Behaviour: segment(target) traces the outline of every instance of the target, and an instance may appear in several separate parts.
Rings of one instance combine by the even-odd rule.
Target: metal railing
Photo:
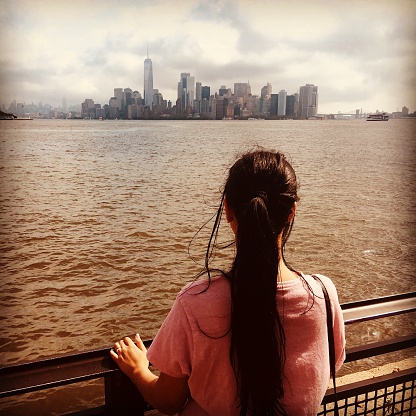
[[[73,384],[96,379],[104,379],[104,392],[105,402],[103,406],[87,409],[71,414],[72,416],[103,415],[115,416],[129,414],[143,415],[149,408],[134,385],[118,368],[109,355],[109,347],[96,350],[62,356],[0,368],[0,398]],[[415,388],[416,368],[406,370],[338,387],[337,392],[337,400],[342,416],[351,415],[386,415],[406,414],[410,416],[416,408]],[[409,293],[350,303],[341,305],[346,325],[416,311],[416,292]],[[348,349],[346,363],[416,346],[416,335],[408,336]],[[319,415],[333,415],[334,393],[329,389],[322,403],[322,410]],[[152,341],[145,341],[146,348]]]
[[[400,370],[387,374],[338,386],[336,398],[340,416],[352,415],[357,416],[371,415],[380,416],[406,415],[411,416],[416,409],[416,367]],[[347,303],[342,305],[344,320],[347,325],[416,311],[416,292],[409,293],[356,302]],[[346,363],[356,361],[410,348],[416,347],[416,334],[404,336],[347,349]],[[327,416],[334,415],[334,403],[335,399],[334,390],[330,388],[323,399],[321,409],[317,416]]]

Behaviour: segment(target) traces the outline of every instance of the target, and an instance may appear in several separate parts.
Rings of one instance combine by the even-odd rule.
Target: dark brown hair
[[[255,416],[266,415],[286,415],[285,410],[281,403],[283,395],[283,374],[285,359],[285,337],[281,319],[279,315],[276,295],[280,259],[283,255],[283,249],[293,225],[292,209],[294,204],[298,199],[297,193],[298,187],[294,170],[281,153],[261,150],[257,150],[243,155],[230,169],[223,196],[237,221],[238,227],[236,235],[236,254],[231,270],[227,275],[231,284],[232,309],[231,314],[231,337],[230,358],[237,381],[242,416],[249,413]],[[281,235],[281,251],[277,246]]]

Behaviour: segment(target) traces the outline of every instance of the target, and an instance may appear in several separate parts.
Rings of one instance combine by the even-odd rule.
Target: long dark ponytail
[[[225,187],[224,196],[237,221],[238,227],[236,234],[236,255],[229,276],[231,284],[232,309],[231,316],[231,338],[230,359],[236,377],[241,408],[241,415],[251,414],[255,416],[278,415],[286,415],[285,410],[281,403],[283,395],[283,374],[285,359],[285,337],[281,319],[279,315],[276,295],[279,272],[279,262],[283,247],[290,233],[293,221],[292,208],[298,198],[296,177],[292,168],[281,153],[258,150],[244,155],[231,167]]]

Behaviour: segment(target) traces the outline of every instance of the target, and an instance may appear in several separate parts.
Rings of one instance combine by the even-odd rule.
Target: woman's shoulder
[[[231,296],[228,279],[223,275],[218,275],[209,279],[203,279],[195,281],[185,286],[178,295],[177,300],[185,312],[188,317],[189,322],[196,328],[198,332],[212,336],[222,336],[228,332],[229,328],[229,320],[231,304]]]
[[[330,278],[324,275],[320,274],[306,274],[302,272],[299,272],[299,278],[295,279],[287,280],[288,281],[279,282],[279,285],[283,288],[289,290],[291,289],[295,291],[305,287],[305,281],[308,287],[320,287],[320,284],[314,276],[320,279],[325,286],[329,290],[335,289],[335,285]]]
[[[318,288],[321,289],[321,286],[319,282],[315,277],[317,277],[323,284],[327,290],[329,295],[331,299],[337,299],[338,297],[337,290],[335,285],[333,281],[328,277],[326,275],[315,273],[316,274],[306,275],[302,275],[304,278],[308,283],[310,285],[314,288]]]
[[[181,296],[185,294],[191,295],[204,294],[207,296],[212,296],[214,292],[222,291],[224,289],[229,286],[229,282],[224,274],[219,274],[210,278],[206,278],[195,280],[185,285],[179,293],[178,296]]]
[[[327,276],[319,273],[315,273],[311,274],[302,274],[302,276],[306,279],[310,281],[316,281],[316,278],[320,279],[322,282],[322,283],[330,285],[334,285],[334,284],[331,279]]]

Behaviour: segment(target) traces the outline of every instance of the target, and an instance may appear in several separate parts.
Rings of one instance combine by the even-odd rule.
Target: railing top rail
[[[0,398],[68,384],[90,380],[103,377],[117,370],[117,366],[113,363],[109,355],[109,348],[104,350],[94,351],[69,356],[57,357],[0,368]]]
[[[346,310],[357,307],[362,306],[374,304],[385,303],[394,301],[399,300],[407,299],[416,298],[416,291],[411,291],[413,292],[408,292],[390,295],[382,296],[376,298],[372,298],[356,301],[346,302],[341,305],[342,309]]]
[[[416,291],[407,293],[360,301],[341,304],[341,307],[343,311],[344,321],[346,325],[354,323],[396,315],[416,311]]]
[[[0,367],[0,398],[54,387],[64,385],[100,378],[110,375],[115,372],[119,371],[118,367],[111,358],[109,354],[110,348],[106,347],[95,350],[82,352],[74,354],[68,354],[46,358],[35,361],[20,363],[13,365]],[[147,340],[143,342],[147,348],[151,345],[152,340]]]

